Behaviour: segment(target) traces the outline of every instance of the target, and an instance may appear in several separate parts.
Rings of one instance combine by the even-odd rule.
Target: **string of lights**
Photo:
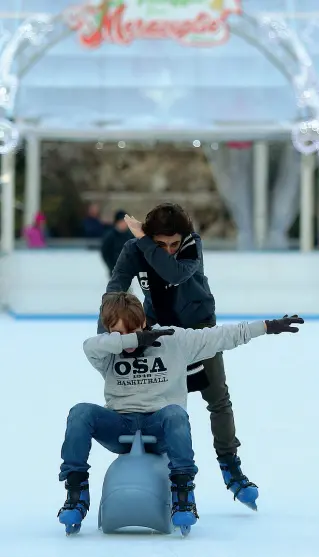
[[[17,127],[12,120],[11,116],[14,112],[15,101],[19,83],[18,75],[14,71],[14,62],[18,54],[26,42],[28,42],[35,46],[41,46],[47,34],[51,32],[53,27],[51,16],[44,14],[36,14],[26,19],[17,29],[12,35],[3,29],[0,38],[0,108],[2,115],[0,119],[0,154],[5,154],[16,149],[19,141],[19,132]]]

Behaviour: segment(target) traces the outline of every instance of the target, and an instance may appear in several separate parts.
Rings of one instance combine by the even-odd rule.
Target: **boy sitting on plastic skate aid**
[[[139,428],[143,434],[157,437],[156,453],[167,453],[172,495],[172,521],[175,527],[187,528],[196,523],[198,517],[194,495],[194,478],[199,469],[195,466],[189,417],[186,411],[187,395],[187,367],[194,362],[212,357],[218,352],[234,348],[264,334],[278,334],[282,332],[297,332],[299,328],[289,326],[293,323],[303,324],[304,320],[296,316],[269,321],[260,321],[200,329],[166,328],[156,325],[151,328],[146,326],[145,313],[139,300],[133,295],[123,292],[104,294],[102,304],[102,321],[107,332],[84,340],[84,351],[89,361],[101,374],[105,382],[104,392],[106,403],[105,407],[88,403],[77,404],[70,411],[61,455],[63,462],[60,469],[59,480],[65,482],[68,497],[58,514],[60,522],[65,525],[67,534],[78,532],[90,506],[88,462],[92,438],[111,451],[119,454],[127,451],[119,441],[120,435],[134,435]]]

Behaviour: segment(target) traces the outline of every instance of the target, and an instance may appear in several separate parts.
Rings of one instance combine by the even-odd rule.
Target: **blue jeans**
[[[178,405],[169,405],[153,413],[120,413],[91,403],[79,403],[71,409],[68,417],[65,438],[62,448],[61,455],[63,462],[60,469],[59,480],[64,481],[71,472],[87,472],[90,468],[88,462],[92,438],[112,452],[122,454],[129,451],[129,447],[119,443],[118,438],[122,435],[134,435],[137,430],[141,430],[142,434],[156,436],[158,442],[151,451],[158,454],[167,453],[169,460],[170,475],[184,473],[194,475],[199,471],[194,462],[194,453],[192,447],[191,429],[187,412]]]

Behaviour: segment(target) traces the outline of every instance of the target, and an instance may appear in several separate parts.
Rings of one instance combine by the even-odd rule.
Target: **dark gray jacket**
[[[111,275],[116,264],[118,258],[125,244],[128,240],[132,239],[133,235],[129,230],[121,232],[114,227],[105,234],[102,240],[101,249],[101,254],[104,261],[107,266]]]
[[[178,315],[179,323],[169,323],[185,328],[190,328],[202,323],[208,323],[215,320],[215,301],[209,287],[207,278],[204,274],[202,247],[200,235],[193,233],[198,255],[197,259],[176,259],[175,255],[170,255],[162,248],[157,245],[153,240],[146,236],[141,239],[129,240],[125,245],[118,259],[106,291],[111,292],[127,291],[134,277],[138,278],[139,283],[145,297],[144,308],[148,322],[154,325],[157,321],[152,304],[148,281],[147,270],[148,264],[154,269],[156,273],[176,289],[176,294],[174,298],[174,312]],[[105,329],[99,319],[98,333],[103,333]]]

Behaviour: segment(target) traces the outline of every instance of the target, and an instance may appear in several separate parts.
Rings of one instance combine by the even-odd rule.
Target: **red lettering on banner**
[[[229,34],[226,20],[229,13],[224,12],[219,19],[213,17],[207,12],[199,12],[193,19],[175,20],[154,19],[146,20],[141,18],[134,20],[125,20],[124,17],[127,9],[125,3],[103,14],[101,23],[97,23],[95,18],[99,15],[91,9],[86,12],[74,10],[68,12],[67,18],[70,28],[79,32],[81,43],[88,47],[95,48],[103,42],[110,42],[123,45],[127,45],[138,39],[173,39],[182,43],[197,46],[207,46],[221,43],[228,39]],[[196,34],[196,38],[191,37]],[[82,25],[80,22],[82,17]]]

